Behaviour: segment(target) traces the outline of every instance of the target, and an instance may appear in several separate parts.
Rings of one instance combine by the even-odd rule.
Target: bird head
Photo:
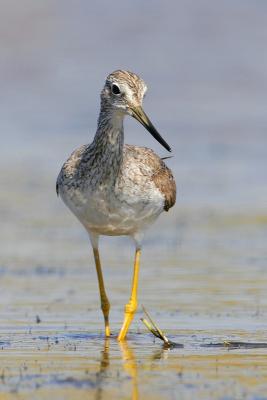
[[[170,147],[155,128],[142,108],[142,104],[144,96],[147,90],[147,87],[144,81],[138,76],[132,72],[121,70],[117,70],[108,75],[103,89],[101,93],[101,99],[102,107],[108,108],[111,111],[119,114],[132,116],[143,125],[162,146],[169,151],[171,151]]]

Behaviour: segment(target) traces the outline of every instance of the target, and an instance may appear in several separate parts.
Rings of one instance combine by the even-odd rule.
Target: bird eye
[[[121,92],[119,88],[116,84],[113,84],[112,87],[112,93],[116,95],[122,94],[121,93]]]

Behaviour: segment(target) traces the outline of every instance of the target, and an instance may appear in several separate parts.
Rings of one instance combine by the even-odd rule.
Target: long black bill
[[[132,116],[142,124],[150,133],[164,148],[170,152],[171,152],[171,148],[167,143],[161,136],[151,122],[148,117],[143,110],[141,106],[139,107],[133,107],[131,108],[132,112]]]

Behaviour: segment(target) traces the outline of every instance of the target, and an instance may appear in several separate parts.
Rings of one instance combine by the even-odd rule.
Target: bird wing
[[[137,163],[142,174],[152,181],[157,188],[163,195],[165,199],[164,206],[164,210],[167,211],[175,204],[176,198],[176,186],[175,181],[173,175],[171,171],[166,165],[162,159],[152,150],[148,148],[129,145],[124,145],[124,154],[126,153],[131,159],[135,159],[136,163]]]

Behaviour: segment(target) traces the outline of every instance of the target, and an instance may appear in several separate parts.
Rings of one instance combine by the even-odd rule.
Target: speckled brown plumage
[[[147,88],[143,80],[135,74],[128,71],[118,70],[108,76],[101,94],[101,105],[96,134],[91,144],[82,146],[73,152],[63,166],[57,180],[57,192],[71,210],[83,224],[91,236],[106,235],[129,235],[139,241],[141,233],[157,218],[162,211],[167,211],[175,204],[176,194],[176,187],[172,173],[161,158],[148,148],[124,144],[123,119],[126,114],[131,115],[144,125],[150,132],[165,148],[170,149],[167,143],[163,140],[141,108],[142,100]]]
[[[166,166],[164,162],[162,161],[160,166],[157,171],[153,174],[152,179],[156,186],[164,196],[165,198],[164,206],[164,210],[167,211],[172,207],[173,207],[176,201],[176,186],[174,178],[170,169]]]
[[[124,160],[130,159],[130,163],[134,159],[139,167],[140,172],[142,176],[146,176],[149,180],[153,181],[155,185],[164,196],[164,210],[167,211],[174,206],[176,199],[176,186],[175,181],[173,175],[171,171],[166,165],[162,159],[151,149],[144,147],[140,147],[128,145],[124,145],[124,158],[122,166],[124,170],[128,162]]]

